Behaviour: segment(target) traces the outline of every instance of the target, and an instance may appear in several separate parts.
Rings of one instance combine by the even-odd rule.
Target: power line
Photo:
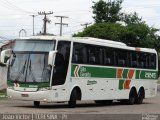
[[[63,18],[69,18],[66,16],[56,16],[54,17],[60,18],[60,23],[55,23],[55,25],[59,24],[60,26],[60,36],[62,36],[62,26],[66,25],[67,27],[68,25],[69,24],[65,23],[62,22]]]
[[[129,7],[136,8],[147,8],[160,7],[160,4],[154,4],[150,5],[138,5],[132,6],[134,5],[130,6],[126,6],[122,8],[131,8]]]
[[[65,34],[71,33],[82,30],[84,29],[80,29],[76,30],[63,33]]]
[[[3,3],[0,5],[4,6],[5,6],[5,9],[7,6],[8,9],[13,10],[20,12],[27,13],[31,14],[31,12],[24,10],[16,6],[12,3],[6,0],[0,0],[1,2],[0,3]],[[2,4],[3,4],[4,5],[2,5]]]
[[[89,27],[87,26],[93,23],[83,23],[85,24],[81,24],[81,26],[85,26],[85,28]]]

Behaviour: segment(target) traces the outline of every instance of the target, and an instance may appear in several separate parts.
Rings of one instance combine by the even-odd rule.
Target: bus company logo
[[[78,74],[80,66],[78,64],[75,68],[74,72],[74,76],[77,77],[79,77],[79,72]]]
[[[15,88],[16,87],[20,87],[20,84],[18,83],[14,83]]]
[[[82,66],[83,67],[81,67],[77,65],[75,68],[74,72],[74,76],[77,77],[91,77],[91,73],[88,72],[86,68]]]

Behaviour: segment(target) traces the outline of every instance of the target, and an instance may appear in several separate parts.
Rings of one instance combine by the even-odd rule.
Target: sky
[[[93,17],[92,10],[91,6],[93,5],[93,1],[97,2],[99,0],[0,0],[0,39],[12,39],[19,38],[19,31],[24,28],[27,33],[27,36],[31,36],[33,33],[32,29],[33,27],[33,19],[31,15],[39,15],[35,17],[35,34],[40,33],[38,32],[42,31],[43,26],[43,22],[42,20],[44,16],[40,15],[37,13],[43,11],[48,12],[52,11],[54,13],[50,15],[47,17],[51,20],[51,24],[47,24],[47,32],[55,35],[59,35],[60,27],[59,25],[55,25],[55,23],[59,23],[60,22],[60,18],[56,18],[55,16],[67,16],[68,18],[63,18],[63,23],[67,23],[69,25],[67,26],[63,26],[63,36],[70,36],[75,33],[79,32],[83,30],[85,26],[82,26],[82,24],[89,23],[94,23]],[[157,27],[155,28],[160,28],[160,13],[159,15],[160,9],[160,0],[124,0],[122,4],[122,12],[129,13],[137,12],[140,17],[150,26]],[[24,32],[21,32],[20,36],[25,36]]]

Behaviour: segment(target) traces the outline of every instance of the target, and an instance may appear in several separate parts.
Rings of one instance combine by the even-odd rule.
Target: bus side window
[[[73,48],[72,62],[75,63],[77,63],[82,64],[87,63],[87,55],[86,48],[85,44],[78,43],[74,43]]]
[[[149,55],[150,54],[146,53],[146,69],[149,69]]]
[[[140,53],[137,55],[139,55],[138,59],[139,67],[140,68],[146,69],[148,67],[147,62],[147,53]]]
[[[137,68],[138,67],[138,63],[137,58],[138,60],[137,52],[132,52],[131,58],[132,57],[131,63],[131,67],[133,67]]]
[[[114,55],[115,57],[114,50],[111,48],[105,48],[104,51],[104,65],[114,66],[115,65],[114,62],[115,60]]]
[[[130,51],[127,51],[127,65],[128,67],[132,67],[132,55]]]
[[[156,55],[154,54],[150,54],[149,59],[149,68],[154,69],[156,69]]]
[[[122,67],[127,67],[127,58],[126,60],[127,56],[127,52],[125,50],[117,49],[116,50],[116,65]]]
[[[100,47],[92,45],[88,45],[88,63],[90,64],[101,65],[102,64],[101,61],[102,63],[101,58],[102,57],[101,54],[102,56],[100,49]]]

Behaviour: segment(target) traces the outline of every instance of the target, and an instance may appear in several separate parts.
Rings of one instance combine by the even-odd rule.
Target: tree
[[[155,47],[157,44],[157,37],[156,35],[157,29],[148,27],[145,23],[133,24],[132,24],[125,26],[122,25],[117,23],[98,23],[93,25],[86,28],[83,32],[79,32],[79,33],[74,35],[74,36],[85,37],[93,37],[97,38],[106,39],[123,42],[124,43],[130,46],[137,47],[155,48]]]
[[[75,37],[77,36],[78,37],[93,37],[97,38],[106,39],[118,41],[120,41],[119,36],[122,33],[120,32],[124,30],[121,30],[125,28],[120,24],[116,23],[117,24],[113,23],[97,23],[93,25],[86,28],[83,32],[80,32],[77,34],[72,35]]]
[[[109,1],[111,2],[106,3],[105,1],[101,0],[97,1],[99,2],[94,2],[94,4],[92,7],[94,16],[95,24],[92,25],[85,29],[84,30],[83,32],[80,32],[76,34],[74,34],[74,36],[85,37],[92,37],[104,39],[108,39],[125,43],[130,46],[136,47],[140,47],[151,48],[156,49],[160,54],[160,36],[156,33],[160,30],[153,27],[149,27],[142,19],[142,17],[139,17],[137,13],[136,12],[128,14],[119,12],[122,8],[121,9],[122,0],[116,0],[113,2]],[[159,63],[160,63],[160,55],[159,57]],[[159,64],[159,68],[160,68],[160,64]]]
[[[122,8],[121,9],[122,0],[116,0],[112,2],[110,1],[111,2],[106,2],[102,0],[97,1],[99,2],[93,2],[94,4],[92,7],[94,16],[93,17],[94,21],[95,19],[95,23],[108,22],[114,22],[114,23],[121,20],[121,17],[122,13],[120,13],[120,11]]]
[[[143,23],[138,23],[140,24],[130,24],[127,26],[125,26],[125,28],[123,32],[121,32],[120,37],[119,35],[121,42],[123,42],[130,46],[137,47],[153,48],[155,48],[156,43],[157,39],[156,33],[158,30],[154,28],[149,27],[147,24]]]
[[[134,13],[130,13],[130,14],[123,13],[122,19],[121,19],[125,24],[129,25],[130,24],[135,24],[144,23],[146,22],[142,21],[142,16],[141,19],[135,11]]]

